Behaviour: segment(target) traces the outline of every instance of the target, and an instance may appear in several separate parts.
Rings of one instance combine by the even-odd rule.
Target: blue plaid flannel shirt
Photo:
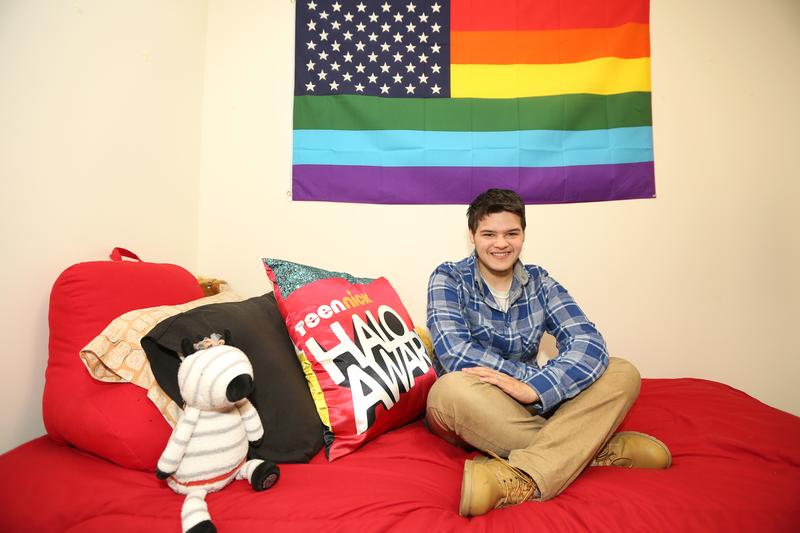
[[[436,354],[435,367],[438,374],[475,366],[482,366],[501,371],[529,385],[537,392],[540,400],[532,405],[538,413],[547,413],[566,400],[575,396],[598,379],[608,365],[608,355],[604,339],[564,288],[541,267],[517,262],[509,295],[508,312],[501,311],[479,272],[475,253],[461,261],[443,263],[431,275],[428,288],[427,324],[431,332]],[[559,348],[559,355],[540,368],[535,361],[541,338],[545,331],[554,336]]]

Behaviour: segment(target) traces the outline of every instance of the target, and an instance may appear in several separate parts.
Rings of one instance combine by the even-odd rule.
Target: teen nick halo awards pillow
[[[263,259],[267,274],[273,285],[278,305],[304,370],[322,422],[327,428],[325,441],[328,460],[334,460],[352,452],[364,443],[389,430],[414,420],[424,412],[428,392],[436,377],[424,345],[399,297],[384,277],[372,281],[277,259]]]

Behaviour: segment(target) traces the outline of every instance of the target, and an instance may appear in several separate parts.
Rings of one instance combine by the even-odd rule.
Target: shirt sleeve
[[[473,341],[469,325],[466,320],[459,280],[444,266],[440,266],[430,277],[428,289],[427,325],[432,337],[437,359],[444,369],[449,372],[476,366],[482,366],[501,371],[522,381],[530,377],[530,372],[535,368],[520,362],[509,361]]]
[[[544,272],[541,279],[545,309],[546,331],[555,337],[559,351],[558,356],[550,361],[542,368],[537,370],[525,380],[539,395],[541,406],[536,406],[543,412],[549,411],[564,401],[574,397],[597,380],[608,366],[608,355],[605,341],[595,326],[586,316],[566,290],[557,282]]]

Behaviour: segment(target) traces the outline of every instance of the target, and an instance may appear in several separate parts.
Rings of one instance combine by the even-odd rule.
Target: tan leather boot
[[[620,466],[632,468],[646,468],[661,469],[668,468],[671,464],[671,455],[666,445],[652,436],[636,432],[619,432],[614,435],[595,457],[589,466]]]
[[[490,458],[478,456],[474,459],[465,461],[459,510],[460,516],[475,516],[484,514],[492,509],[521,503],[530,500],[535,496],[537,488],[530,476],[521,470],[510,465],[507,461],[496,456]]]

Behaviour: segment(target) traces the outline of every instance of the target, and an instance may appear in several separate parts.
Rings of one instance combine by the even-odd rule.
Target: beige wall
[[[424,293],[428,274],[438,262],[469,254],[463,206],[385,206],[290,202],[293,2],[281,0],[193,1],[8,1],[0,2],[0,131],[2,271],[9,287],[0,309],[11,339],[0,378],[0,403],[26,408],[5,410],[0,452],[41,433],[40,406],[47,337],[46,308],[50,285],[62,269],[77,260],[102,259],[113,244],[127,245],[151,260],[178,262],[198,273],[226,278],[241,293],[254,296],[268,289],[259,258],[280,257],[369,276],[385,275],[393,282],[417,321],[424,321]],[[632,359],[647,377],[694,376],[726,382],[772,405],[800,415],[800,396],[794,392],[800,368],[800,349],[791,337],[800,299],[800,214],[793,208],[800,191],[794,158],[799,141],[800,108],[797,104],[800,4],[794,0],[697,2],[651,0],[657,200],[530,207],[525,261],[540,263],[566,285],[605,334],[612,352]]]
[[[5,287],[0,303],[0,318],[6,342],[0,358],[1,452],[45,432],[40,413],[48,340],[47,311],[50,287],[62,270],[75,262],[106,259],[111,248],[117,244],[138,252],[144,259],[195,265],[197,250],[197,197],[206,15],[204,1],[1,0],[0,9],[0,242],[3,251],[0,266]]]

